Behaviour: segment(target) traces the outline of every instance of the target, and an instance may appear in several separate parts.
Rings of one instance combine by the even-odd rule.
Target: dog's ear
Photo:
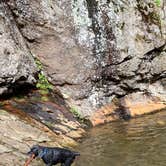
[[[39,149],[38,152],[38,157],[41,158],[45,155],[45,153],[43,149]]]

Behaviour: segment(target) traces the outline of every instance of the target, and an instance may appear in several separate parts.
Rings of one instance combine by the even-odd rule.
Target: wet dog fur
[[[76,152],[66,149],[57,147],[47,147],[36,145],[32,147],[28,153],[28,154],[33,155],[34,155],[34,158],[38,157],[41,158],[46,165],[47,166],[51,166],[55,165],[59,163],[61,163],[61,166],[71,166],[71,165],[74,161],[77,155],[78,157],[80,154]]]

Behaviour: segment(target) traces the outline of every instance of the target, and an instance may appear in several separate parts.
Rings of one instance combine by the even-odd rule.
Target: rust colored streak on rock
[[[131,118],[134,117],[140,116],[145,114],[149,114],[153,112],[157,112],[166,109],[166,104],[163,103],[160,99],[153,96],[149,96],[145,94],[141,93],[134,93],[129,95],[128,95],[123,98],[119,100],[119,105],[113,103],[105,105],[95,112],[95,114],[90,117],[90,120],[93,126],[110,122],[120,119],[126,119],[121,116],[130,116]]]
[[[47,101],[49,102],[40,102],[44,104],[49,104],[50,105],[56,109],[57,109],[63,113],[63,116],[64,114],[66,118],[72,121],[76,121],[76,119],[74,119],[73,115],[67,110],[68,109],[61,106],[57,105],[59,104],[54,103]]]
[[[3,107],[3,109],[4,109],[10,113],[17,115],[20,119],[22,119],[31,123],[33,122],[33,119],[24,112],[14,107],[9,103],[7,105],[6,103]]]
[[[15,115],[16,115],[21,119],[27,122],[33,126],[35,126],[45,132],[51,136],[54,136],[55,138],[57,137],[56,133],[55,133],[50,129],[46,126],[38,121],[34,119],[26,113],[25,112],[18,109],[14,107],[10,104],[8,103],[9,104],[5,104],[3,107],[4,110]]]

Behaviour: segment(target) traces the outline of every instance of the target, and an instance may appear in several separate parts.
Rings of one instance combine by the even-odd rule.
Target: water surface
[[[76,166],[166,166],[166,111],[163,112],[160,112],[155,114],[146,116],[139,118],[133,119],[129,121],[120,121],[112,123],[106,125],[91,129],[88,133],[87,138],[84,139],[77,149],[82,155],[76,161]]]

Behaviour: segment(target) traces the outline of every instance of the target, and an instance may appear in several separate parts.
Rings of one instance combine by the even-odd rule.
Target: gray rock
[[[14,18],[22,35],[26,40],[29,47],[33,54],[37,56],[43,63],[47,74],[50,80],[61,92],[64,96],[68,96],[68,103],[77,107],[84,114],[91,114],[97,107],[109,102],[110,98],[115,95],[119,97],[135,91],[151,91],[148,87],[155,82],[165,78],[165,71],[166,67],[164,62],[165,58],[164,48],[166,36],[165,8],[163,0],[158,7],[155,1],[145,0],[125,0],[127,1],[118,0],[108,1],[104,0],[100,1],[80,0],[45,1],[33,0],[15,0],[10,0],[8,3],[13,13]],[[14,67],[13,72],[16,72]]]
[[[37,71],[35,64],[35,63],[30,52],[27,48],[23,38],[18,29],[14,19],[13,20],[12,14],[6,3],[0,1],[0,54],[0,94],[1,94],[8,91],[11,85],[15,84],[23,84],[25,83],[34,84],[35,80],[34,76]]]

